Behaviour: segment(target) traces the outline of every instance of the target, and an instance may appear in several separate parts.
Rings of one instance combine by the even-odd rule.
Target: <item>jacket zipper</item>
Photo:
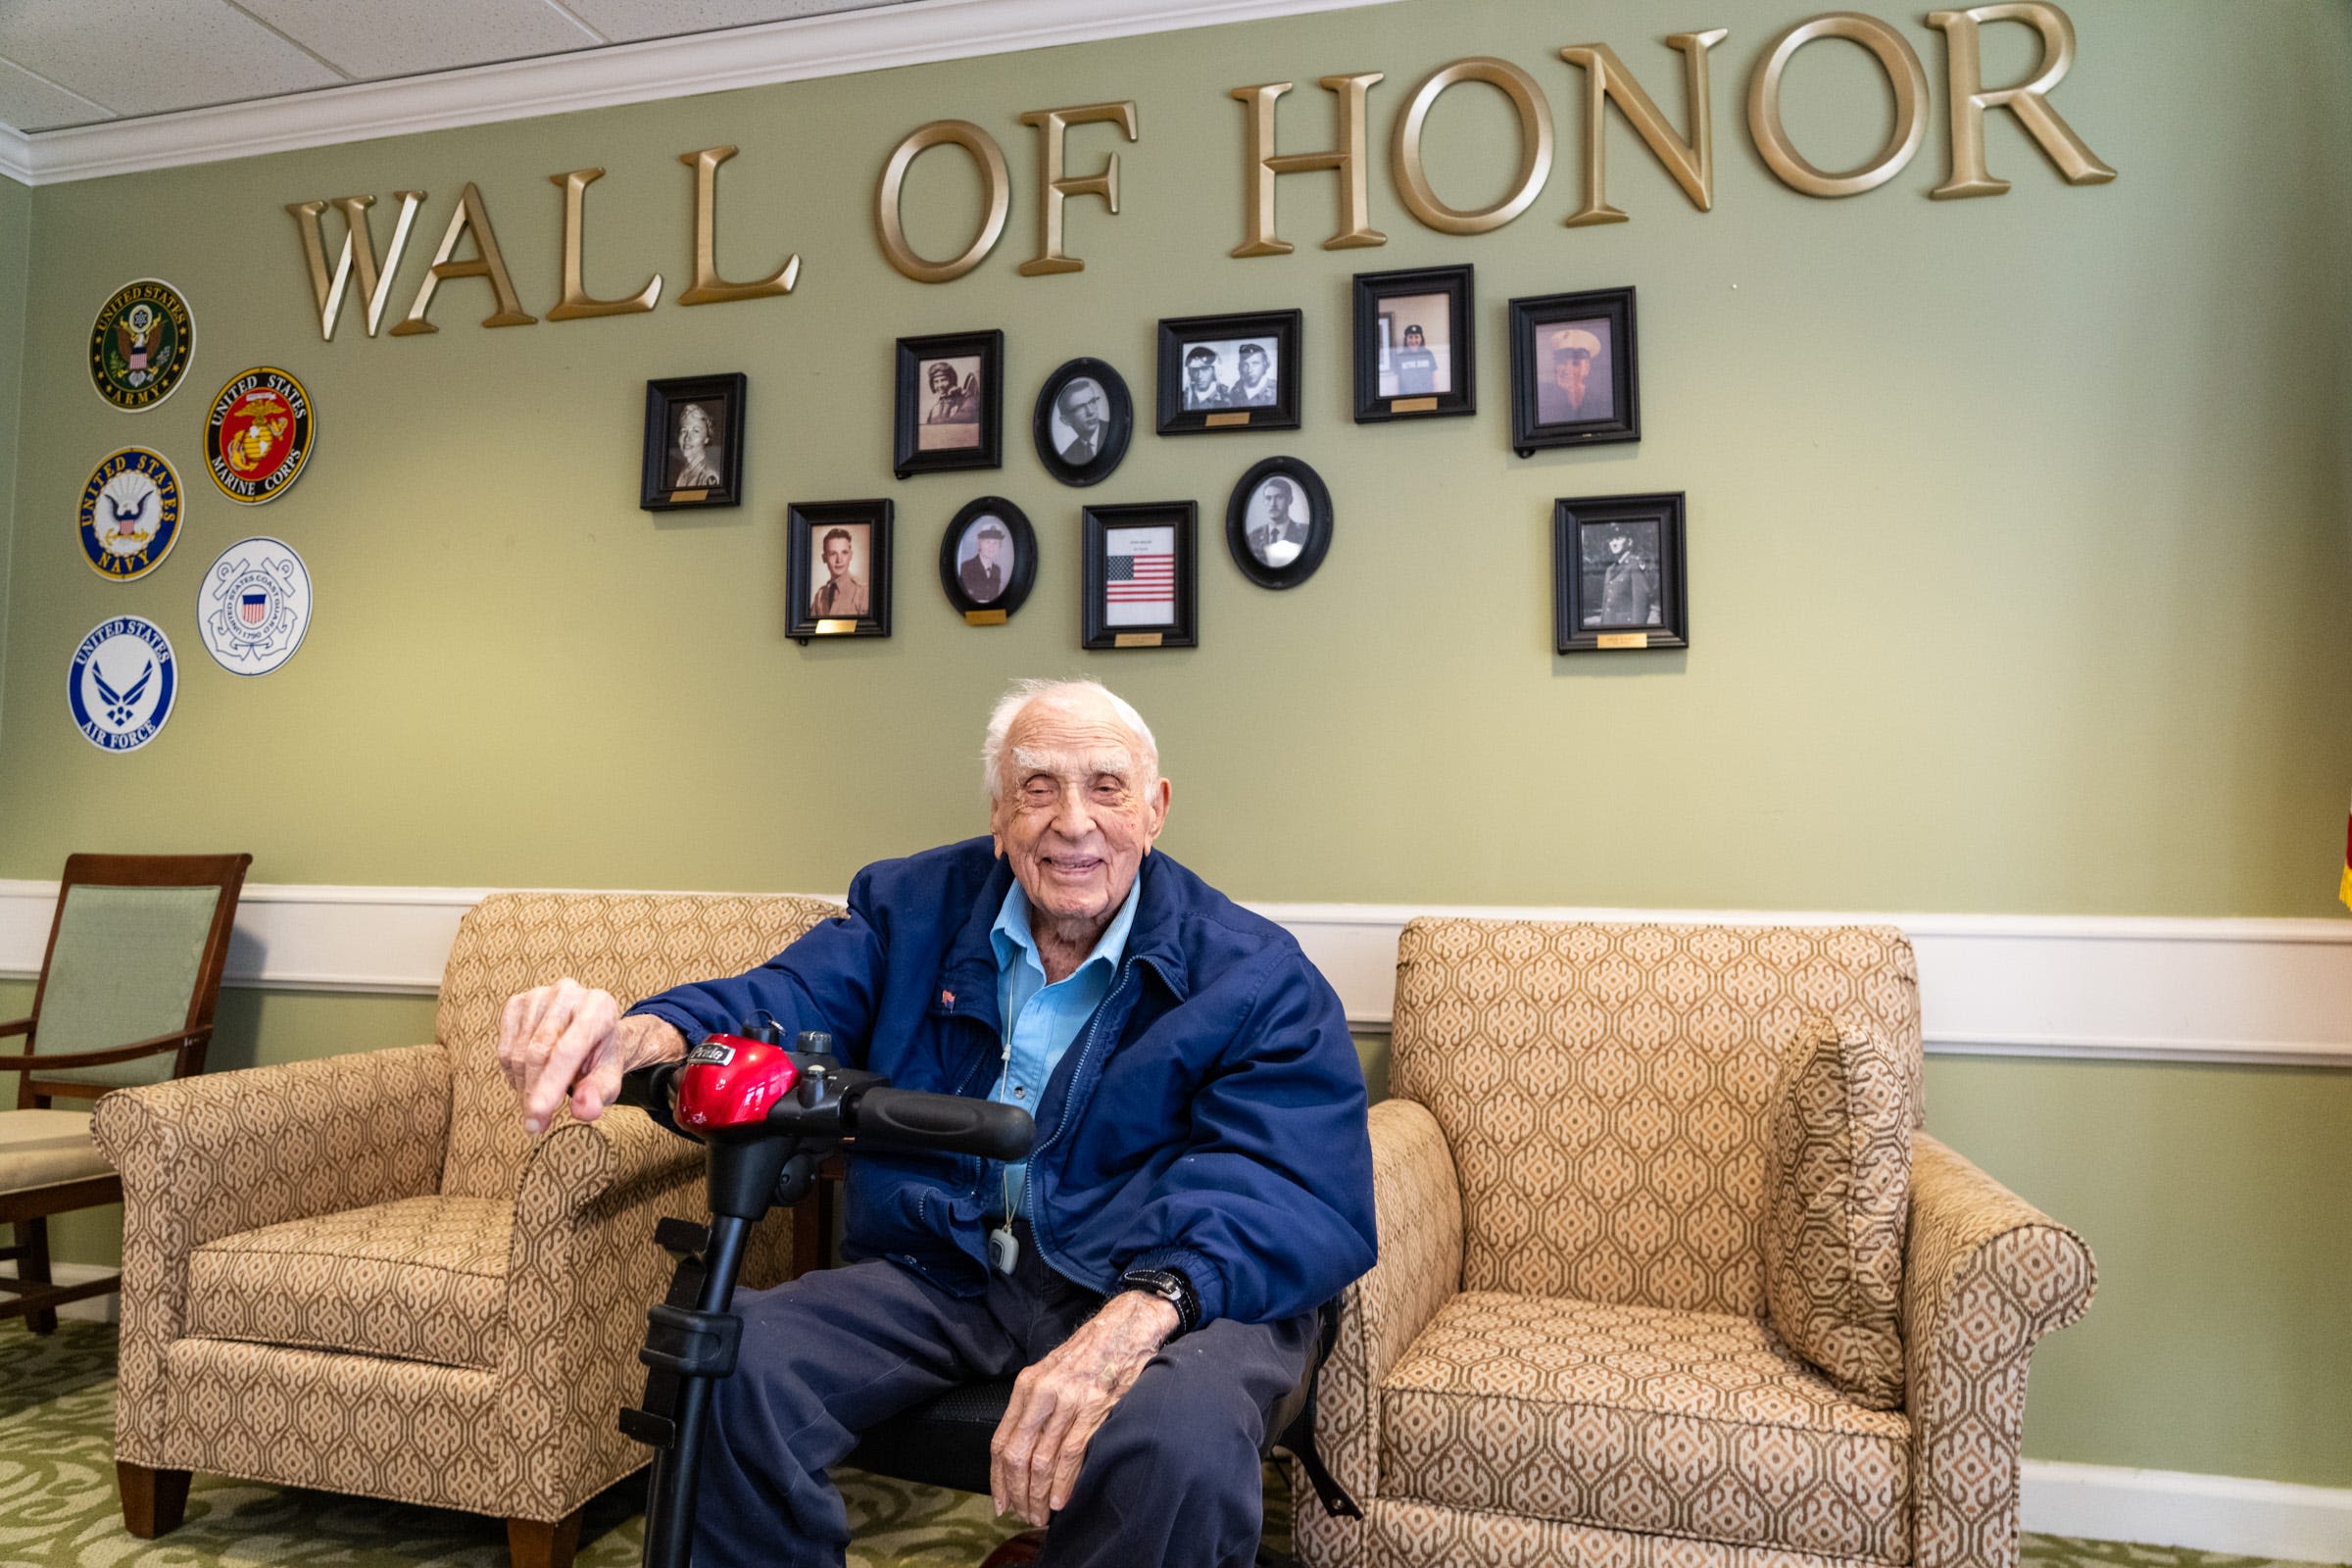
[[[1024,1216],[1030,1220],[1032,1241],[1038,1246],[1040,1257],[1051,1263],[1054,1261],[1038,1230],[1035,1200],[1039,1184],[1037,1178],[1040,1156],[1057,1141],[1072,1119],[1070,1113],[1075,1092],[1085,1075],[1102,1020],[1123,994],[1136,966],[1132,959],[1123,964],[1116,984],[1089,1021],[1079,1059],[1063,1102],[1062,1114],[1046,1143],[1031,1151],[1028,1158],[1030,1179],[1025,1183],[1022,1205]],[[1055,1263],[1056,1271],[1068,1274]]]

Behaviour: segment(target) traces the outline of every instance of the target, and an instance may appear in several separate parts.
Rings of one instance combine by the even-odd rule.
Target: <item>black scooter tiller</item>
[[[623,1079],[622,1102],[668,1108],[678,1132],[707,1144],[710,1226],[669,1218],[659,1222],[656,1240],[680,1259],[666,1300],[648,1309],[648,1337],[638,1358],[649,1368],[643,1405],[619,1412],[620,1430],[657,1450],[645,1525],[643,1568],[689,1568],[701,1442],[710,1383],[734,1372],[743,1321],[729,1311],[750,1229],[773,1206],[792,1206],[808,1195],[821,1161],[853,1138],[858,1146],[966,1153],[1002,1161],[1027,1154],[1035,1130],[1028,1112],[983,1100],[894,1089],[878,1075],[843,1066],[825,1033],[801,1033],[792,1052],[782,1050],[780,1030],[771,1025],[704,1038],[681,1060],[632,1072]]]

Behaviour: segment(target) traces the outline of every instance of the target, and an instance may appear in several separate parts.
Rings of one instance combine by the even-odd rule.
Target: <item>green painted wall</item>
[[[5,736],[5,681],[9,590],[15,533],[14,500],[26,305],[26,288],[30,252],[31,191],[0,175],[0,738]],[[0,811],[0,835],[10,818]]]
[[[1990,131],[2002,199],[1931,204],[1944,149],[1940,45],[1912,13],[1892,14],[1936,80],[1928,149],[1887,188],[1844,203],[1800,198],[1762,168],[1740,119],[1748,68],[1799,4],[1728,0],[1669,19],[1641,4],[1417,3],[380,141],[38,190],[0,752],[0,876],[49,876],[72,848],[251,848],[257,881],[836,888],[864,860],[977,828],[976,721],[1007,676],[1090,669],[1153,717],[1178,793],[1166,847],[1238,895],[1265,899],[2285,915],[2328,913],[2352,747],[2348,421],[2352,201],[2315,159],[2352,140],[2352,11],[2319,0],[2242,8],[2077,0],[2082,54],[2056,104],[2122,179],[2068,189],[2004,118]],[[2101,1305],[2044,1353],[2028,1443],[2035,1455],[2346,1484],[2352,1440],[2315,1392],[2352,1364],[2341,1200],[2346,1074],[1950,1061],[1935,1068],[1936,1126],[2087,1234],[2107,1264]],[[320,341],[285,202],[413,186],[432,193],[392,306],[404,310],[460,185],[478,180],[528,309],[556,299],[560,170],[608,167],[588,203],[592,286],[688,281],[688,177],[673,155],[723,141],[746,149],[722,173],[721,261],[738,277],[803,256],[792,299],[486,332],[483,284],[446,285],[431,338]],[[1506,57],[1543,82],[1562,134],[1560,170],[1530,215],[1485,237],[1428,233],[1396,202],[1384,149],[1405,95],[1433,68],[1473,52]],[[1657,489],[1690,493],[1692,650],[1602,660],[1549,654],[1550,499]],[[1644,441],[1521,461],[1508,454],[1503,303],[1513,296],[1634,282],[1641,290]],[[1349,421],[1345,335],[1352,270],[1461,262],[1479,269],[1479,416],[1366,428]],[[1004,141],[1018,199],[1004,244],[970,277],[927,288],[889,270],[872,236],[872,181],[901,134],[937,116],[975,119]],[[1681,118],[1670,24],[1732,27],[1716,57],[1717,210],[1697,214],[1617,123],[1609,194],[1632,223],[1575,231],[1583,83],[1555,50],[1606,39]],[[1304,429],[1161,440],[1147,429],[1155,317],[1298,305],[1307,311]],[[1077,650],[1078,505],[1175,497],[1203,506],[1200,650],[1088,657]],[[1330,141],[1318,74],[1372,69],[1376,251],[1322,252],[1337,207],[1327,175],[1281,181],[1288,258],[1241,261],[1242,83],[1286,79],[1285,149]],[[1006,330],[1008,444],[1002,473],[888,478],[891,339],[991,325]],[[784,504],[870,494],[900,506],[895,638],[803,649],[781,638]],[[633,507],[643,380],[737,368],[751,373],[749,503],[739,511],[655,517]],[[191,614],[199,572],[228,541],[266,530],[299,546],[318,587],[311,641],[277,675],[239,681],[203,655]],[[105,758],[74,734],[59,688],[74,641],[123,610],[159,617],[186,662],[183,708],[145,753]],[[236,368],[268,361],[304,376],[321,418],[311,471],[267,510],[220,501],[201,471],[204,401]],[[1035,157],[1022,110],[1134,97],[1143,140],[1123,150],[1124,212],[1070,207],[1080,275],[1028,280]],[[107,584],[80,563],[70,507],[92,464],[127,439],[161,445],[195,492],[177,555],[137,585]],[[126,419],[86,391],[82,334],[108,290],[153,272],[189,291],[203,339],[190,382],[160,411]],[[1226,491],[1249,464],[1280,451],[1318,465],[1340,507],[1339,539],[1316,579],[1281,596],[1250,587],[1218,542]],[[1097,492],[1054,486],[1020,438],[1038,382],[1081,352],[1117,363],[1147,410],[1127,465]],[[995,490],[1026,507],[1044,542],[1036,595],[1007,629],[964,628],[934,586],[938,531],[962,501]],[[1885,92],[1856,50],[1824,44],[1789,73],[1789,126],[1817,164],[1858,163],[1883,134]],[[275,1059],[414,1035],[421,1004],[244,995],[244,1059]],[[1500,192],[1511,154],[1501,100],[1475,87],[1439,106],[1428,153],[1445,199],[1468,207]],[[918,165],[907,218],[926,252],[954,251],[977,212],[957,153]],[[1990,81],[2028,70],[2015,27],[1986,36]],[[1081,171],[1112,142],[1096,126],[1072,139]]]

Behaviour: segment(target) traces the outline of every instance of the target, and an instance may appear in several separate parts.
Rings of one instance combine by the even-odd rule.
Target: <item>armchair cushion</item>
[[[16,1192],[110,1174],[112,1168],[90,1135],[90,1113],[56,1109],[19,1109],[0,1111],[0,1192]]]
[[[1788,1343],[1853,1399],[1875,1409],[1894,1409],[1903,1403],[1905,1365],[1899,1327],[1911,1149],[1901,1062],[1878,1036],[1858,1023],[1815,1013],[1803,1020],[1786,1058],[1771,1116],[1772,1164],[1764,1237],[1765,1283],[1771,1322]]]
[[[505,1341],[508,1261],[514,1205],[500,1200],[417,1197],[273,1225],[225,1237],[195,1249],[190,1260],[187,1333],[193,1337],[265,1343],[482,1369],[497,1367]]]
[[[1904,1415],[1860,1407],[1798,1360],[1755,1318],[1474,1291],[1449,1300],[1382,1386],[1382,1494],[1447,1506],[1773,1549],[1897,1564],[1909,1561],[1910,1426]]]

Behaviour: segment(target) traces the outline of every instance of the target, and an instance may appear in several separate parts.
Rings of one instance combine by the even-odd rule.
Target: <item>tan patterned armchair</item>
[[[1365,1511],[1360,1521],[1298,1509],[1298,1546],[1309,1568],[1418,1568],[1421,1564],[1828,1568],[2016,1564],[2019,1448],[2028,1362],[2036,1339],[2084,1311],[2095,1280],[2085,1245],[1923,1132],[1916,974],[1908,942],[1894,929],[1562,924],[1423,919],[1400,942],[1391,1098],[1371,1110],[1381,1257],[1350,1292],[1317,1404],[1322,1455]]]
[[[126,1527],[148,1539],[179,1524],[192,1470],[503,1516],[516,1564],[568,1564],[586,1499],[646,1462],[648,1451],[616,1431],[616,1412],[641,1395],[643,1308],[663,1294],[671,1264],[651,1239],[660,1216],[704,1217],[699,1153],[632,1108],[527,1136],[494,1058],[501,1010],[513,992],[567,975],[630,1001],[674,984],[756,966],[838,907],[789,897],[527,894],[493,896],[466,915],[446,965],[434,1043],[119,1091],[99,1102],[93,1131],[122,1175],[125,1203],[117,1454]],[[789,1265],[792,1217],[763,1225],[747,1263],[747,1283],[774,1283]]]

